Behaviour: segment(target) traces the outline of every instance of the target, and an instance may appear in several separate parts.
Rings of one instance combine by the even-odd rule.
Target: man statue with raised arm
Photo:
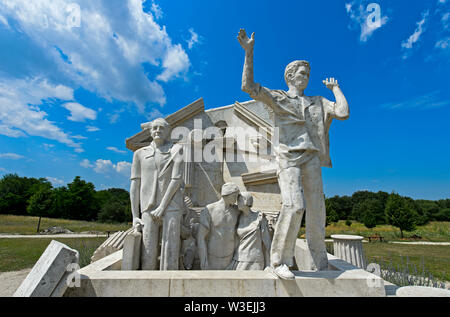
[[[310,72],[310,64],[305,61],[294,61],[287,65],[285,72],[285,80],[289,89],[288,91],[268,89],[254,82],[253,73],[254,32],[250,39],[246,34],[245,30],[241,29],[238,36],[239,43],[245,51],[245,60],[242,79],[242,90],[246,92],[254,99],[263,103],[272,109],[274,114],[274,126],[279,129],[279,143],[274,145],[274,151],[279,165],[277,173],[282,199],[282,206],[273,237],[270,257],[272,270],[279,277],[285,279],[294,279],[294,275],[288,268],[293,265],[294,248],[303,215],[306,209],[306,237],[312,260],[312,270],[324,270],[328,268],[327,254],[325,244],[325,221],[326,217],[321,170],[322,166],[331,167],[328,132],[332,119],[346,120],[349,116],[349,110],[347,102],[336,80],[332,78],[322,81],[333,93],[336,101],[332,102],[321,96],[310,97],[303,94],[308,84]]]

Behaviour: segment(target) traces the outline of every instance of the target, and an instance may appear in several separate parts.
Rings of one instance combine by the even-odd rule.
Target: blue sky
[[[13,172],[23,176],[48,178],[56,186],[65,185],[78,175],[95,184],[97,189],[116,187],[127,188],[132,153],[125,148],[125,139],[140,131],[140,124],[156,117],[169,114],[203,96],[207,109],[249,99],[240,89],[244,54],[236,38],[240,27],[255,33],[255,80],[272,89],[286,89],[283,77],[284,68],[292,60],[305,59],[311,62],[311,78],[306,94],[334,98],[321,82],[326,77],[336,77],[350,104],[350,120],[333,122],[330,133],[331,152],[334,168],[323,170],[326,196],[350,194],[357,190],[394,191],[416,198],[437,199],[450,197],[450,130],[448,126],[450,115],[449,71],[450,67],[449,0],[399,1],[378,1],[380,19],[367,23],[369,1],[228,1],[118,0],[113,1],[67,0],[42,1],[0,0],[0,175]]]

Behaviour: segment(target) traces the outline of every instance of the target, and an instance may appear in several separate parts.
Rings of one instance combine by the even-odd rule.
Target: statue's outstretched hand
[[[328,78],[325,80],[323,80],[324,86],[325,84],[327,88],[331,90],[333,90],[334,87],[339,87],[338,81],[334,78]]]
[[[237,37],[240,44],[246,51],[252,49],[254,45],[254,35],[255,33],[253,32],[250,39],[248,37],[245,30],[241,28]]]

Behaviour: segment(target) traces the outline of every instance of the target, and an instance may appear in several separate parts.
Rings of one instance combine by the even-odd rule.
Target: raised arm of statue
[[[240,29],[238,36],[238,40],[240,44],[245,51],[245,59],[242,78],[242,90],[250,94],[256,89],[256,85],[254,81],[253,60],[254,38],[254,32],[249,39],[244,29]]]
[[[253,60],[254,38],[254,32],[249,39],[244,29],[241,29],[237,37],[240,44],[245,51],[245,59],[242,78],[242,90],[250,95],[254,99],[262,102],[271,107],[276,111],[277,111],[279,107],[274,100],[270,90],[262,86],[254,81]]]
[[[340,88],[337,80],[333,78],[328,78],[325,80],[323,80],[324,85],[333,92],[334,95],[336,100],[335,104],[334,111],[332,111],[332,116],[340,120],[344,120],[348,119],[349,115],[349,108],[348,103],[341,89]]]

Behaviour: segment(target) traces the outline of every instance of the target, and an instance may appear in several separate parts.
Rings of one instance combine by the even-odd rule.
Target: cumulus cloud
[[[16,154],[17,153],[0,153],[0,158],[7,159],[11,159],[16,160],[24,158],[24,156]]]
[[[353,2],[345,4],[345,8],[351,20],[351,24],[349,26],[350,29],[355,29],[359,27],[361,29],[360,38],[360,42],[366,42],[375,31],[385,25],[388,21],[388,18],[385,14],[383,17],[380,6],[376,4],[372,7],[373,4],[363,3],[363,1],[353,1]],[[379,11],[379,20],[376,16]]]
[[[73,90],[67,86],[51,84],[45,80],[37,78],[27,79],[6,79],[0,78],[0,134],[12,137],[22,137],[27,135],[38,136],[57,141],[66,145],[82,151],[80,144],[74,141],[74,138],[69,133],[65,132],[53,122],[47,119],[48,114],[41,109],[47,99],[73,100]]]
[[[52,77],[70,82],[94,92],[108,101],[117,100],[136,104],[142,113],[149,104],[165,105],[166,100],[165,93],[159,81],[166,82],[184,75],[190,66],[189,58],[181,45],[173,43],[164,26],[159,25],[155,20],[163,15],[156,2],[151,8],[153,15],[144,11],[142,0],[109,1],[73,0],[3,0],[0,9],[0,15],[6,20],[14,21],[15,31],[27,36],[55,67],[48,71]],[[157,71],[151,75],[143,69],[145,64],[152,65]],[[39,61],[26,61],[39,68]],[[77,4],[80,10],[68,10]],[[73,23],[79,13],[79,24]]]
[[[189,49],[192,49],[195,44],[199,43],[200,39],[199,40],[199,35],[192,29],[194,28],[191,28],[188,30],[191,36],[189,40],[187,40],[188,45]]]
[[[114,172],[116,172],[125,175],[130,175],[131,169],[131,163],[123,161],[124,162],[119,162],[116,164],[114,164],[109,160],[98,159],[95,163],[94,170],[95,172],[103,174],[108,174]]]
[[[401,43],[401,47],[406,51],[403,55],[403,59],[405,59],[409,57],[410,53],[410,51],[417,42],[419,42],[421,36],[425,29],[424,25],[425,25],[426,22],[429,15],[429,11],[426,11],[422,13],[422,19],[416,23],[416,28],[413,34],[410,35],[406,40]]]
[[[70,116],[67,117],[68,120],[78,122],[84,122],[86,119],[91,120],[95,120],[97,117],[97,112],[78,103],[74,102],[70,102],[62,105],[65,108],[70,111]]]
[[[91,168],[95,166],[93,165],[92,165],[88,159],[85,159],[81,161],[80,165],[85,168]]]
[[[89,160],[85,159],[79,164],[83,167],[88,168],[93,168],[96,173],[103,174],[107,174],[105,175],[117,173],[123,176],[129,176],[131,172],[131,163],[124,161],[119,162],[115,164],[110,160],[98,159],[96,161],[91,163]]]
[[[105,148],[107,149],[114,152],[122,154],[126,153],[126,151],[120,150],[115,147],[109,147]]]

